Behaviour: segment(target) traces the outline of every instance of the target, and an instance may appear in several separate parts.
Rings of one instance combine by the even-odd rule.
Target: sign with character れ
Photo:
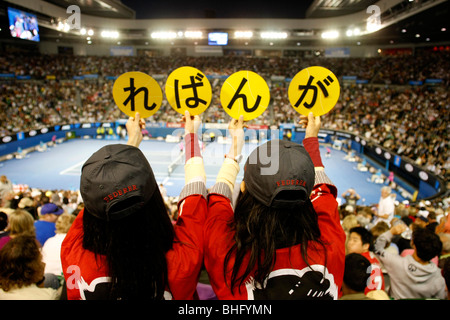
[[[299,113],[303,115],[308,115],[311,111],[316,116],[324,115],[333,109],[337,102],[340,94],[340,86],[337,77],[329,70],[323,67],[317,66],[313,66],[302,70],[294,76],[289,86],[288,93],[289,100],[293,108]]]
[[[141,118],[146,118],[156,113],[161,106],[163,97],[162,91],[157,81],[147,74],[140,72],[133,71],[131,72],[127,72],[119,76],[115,81],[113,87],[113,98],[116,104],[122,112],[131,117],[134,117],[136,112],[140,113]]]

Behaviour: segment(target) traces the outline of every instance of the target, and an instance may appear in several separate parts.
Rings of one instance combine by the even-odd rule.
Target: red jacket
[[[385,290],[385,284],[384,277],[383,273],[381,269],[381,264],[373,252],[367,251],[360,254],[362,255],[370,261],[372,270],[371,273],[369,280],[365,289],[365,294],[369,293],[370,291],[379,290]]]
[[[193,299],[197,298],[196,288],[203,261],[203,236],[202,229],[206,214],[206,198],[199,194],[186,196],[179,204],[179,217],[175,226],[175,235],[173,247],[166,255],[168,270],[168,288],[163,296],[167,299]],[[72,300],[95,298],[106,299],[104,290],[107,290],[110,279],[107,272],[105,256],[97,255],[97,261],[94,253],[82,247],[83,231],[83,209],[76,218],[62,244],[61,253],[61,260],[67,287],[67,299]]]
[[[250,276],[240,288],[234,288],[234,296],[229,287],[230,283],[231,271],[227,273],[227,283],[224,279],[224,263],[225,257],[234,240],[234,236],[228,224],[233,218],[233,210],[229,198],[220,194],[210,194],[208,200],[208,215],[205,223],[204,234],[205,247],[204,252],[204,260],[211,284],[216,294],[219,299],[237,299],[241,300],[262,299],[311,299],[315,298],[330,299],[337,299],[342,285],[345,260],[345,234],[340,224],[338,206],[336,199],[337,190],[323,171],[316,174],[316,184],[311,195],[311,200],[318,215],[318,220],[321,233],[321,239],[325,244],[327,254],[325,280],[321,281],[324,270],[325,256],[322,247],[317,245],[317,251],[310,248],[308,252],[310,268],[301,257],[300,245],[276,250],[276,263],[268,278],[265,290],[256,288]],[[234,257],[231,257],[231,266],[234,262]],[[242,271],[246,263],[244,259]]]

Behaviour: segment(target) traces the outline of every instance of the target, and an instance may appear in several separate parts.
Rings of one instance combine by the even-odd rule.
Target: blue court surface
[[[127,143],[123,140],[119,141],[87,139],[73,139],[50,148],[46,151],[29,153],[24,159],[14,159],[5,161],[0,164],[0,175],[5,175],[15,184],[25,184],[33,188],[49,190],[78,190],[82,165],[94,152],[106,144],[121,143]],[[354,188],[361,197],[358,205],[369,205],[379,203],[381,185],[370,182],[371,173],[356,171],[356,164],[344,160],[345,153],[341,151],[332,149],[330,158],[325,157],[325,147],[320,147],[326,172],[331,179],[338,188],[338,197],[349,188]],[[180,153],[180,147],[178,143],[168,143],[164,141],[150,140],[144,140],[140,147],[150,163],[158,182],[163,183],[169,196],[178,196],[184,184],[184,160]],[[212,186],[223,161],[224,155],[229,150],[230,144],[207,143],[203,151],[203,155],[208,188]],[[240,163],[241,169],[237,178],[237,183],[241,182],[243,175],[243,166],[247,157],[258,144],[246,143],[243,150],[244,160]],[[403,199],[399,193],[396,200],[402,201]],[[173,170],[169,176],[169,166]]]

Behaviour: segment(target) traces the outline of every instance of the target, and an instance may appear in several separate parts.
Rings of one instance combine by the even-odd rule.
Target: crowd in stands
[[[297,72],[309,66],[318,65],[325,67],[333,71],[337,76],[356,76],[360,79],[369,80],[375,84],[406,84],[410,81],[422,81],[429,78],[442,79],[446,85],[450,79],[448,72],[449,62],[449,53],[445,51],[435,52],[420,50],[413,55],[405,55],[398,57],[347,58],[330,58],[316,57],[300,58],[256,57],[246,58],[233,56],[213,57],[199,57],[177,56],[153,57],[143,56],[125,57],[54,55],[4,54],[0,58],[0,73],[12,73],[16,75],[30,75],[32,79],[43,80],[48,76],[53,76],[60,80],[69,80],[76,76],[81,76],[87,74],[97,74],[102,77],[119,75],[130,70],[145,72],[152,75],[157,74],[167,74],[182,66],[192,66],[199,69],[206,75],[228,75],[241,70],[252,70],[267,79],[274,75],[289,78],[294,77]]]
[[[422,201],[416,204],[410,204],[406,201],[392,206],[392,211],[389,219],[380,219],[381,204],[383,197],[383,192],[378,205],[371,207],[358,205],[359,198],[355,190],[348,190],[342,195],[344,199],[340,207],[341,223],[346,235],[346,264],[349,256],[355,253],[365,256],[372,267],[372,272],[364,286],[352,294],[358,293],[361,299],[386,299],[388,294],[390,298],[399,299],[412,298],[413,292],[406,293],[404,286],[411,288],[421,283],[425,285],[422,290],[433,290],[432,278],[439,279],[439,272],[446,278],[450,264],[450,222],[448,218],[449,209],[445,201]],[[426,261],[430,264],[427,272],[414,272],[414,269],[401,267],[406,263],[411,263],[411,256],[419,252],[422,262]],[[394,204],[394,197],[389,193],[385,198]],[[355,268],[350,275],[355,276],[357,272]],[[431,268],[437,275],[431,276]],[[425,278],[414,278],[419,274]],[[403,233],[397,230],[403,226]],[[425,259],[425,251],[429,254]],[[346,280],[346,275],[344,275],[344,285]],[[414,298],[419,299],[420,294]],[[426,247],[423,243],[427,243]]]
[[[414,161],[434,173],[446,177],[449,165],[448,143],[446,137],[450,98],[448,94],[449,76],[449,52],[420,52],[413,56],[365,58],[250,58],[228,57],[113,57],[49,55],[35,55],[14,56],[6,54],[0,58],[0,73],[11,73],[17,75],[29,75],[32,81],[0,80],[0,106],[3,111],[0,117],[0,136],[10,135],[20,131],[27,131],[57,124],[114,121],[124,116],[113,102],[112,93],[113,80],[107,80],[107,77],[115,77],[127,71],[141,71],[149,74],[163,76],[158,80],[162,89],[170,72],[184,65],[196,67],[207,75],[228,75],[241,70],[251,70],[261,75],[268,82],[271,93],[271,101],[267,111],[250,123],[266,125],[297,122],[298,114],[291,106],[287,93],[289,82],[271,80],[271,76],[281,76],[288,79],[304,68],[314,65],[323,66],[333,71],[341,80],[341,95],[333,111],[323,117],[323,127],[354,132]],[[227,123],[230,119],[220,104],[220,90],[224,80],[212,79],[213,96],[211,104],[203,115],[203,122]],[[146,121],[178,122],[180,115],[171,108],[164,98],[160,110]],[[408,86],[408,81],[424,81],[430,78],[443,79],[437,86]],[[367,80],[368,84],[345,83],[342,76],[355,76],[360,80]],[[99,78],[91,80],[73,80],[73,76],[81,76],[87,74],[98,74]],[[54,76],[57,80],[45,80],[47,76]]]

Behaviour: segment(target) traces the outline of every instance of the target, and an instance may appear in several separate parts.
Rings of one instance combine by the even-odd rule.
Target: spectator
[[[445,283],[440,270],[435,264],[429,261],[441,252],[442,244],[438,236],[432,232],[424,228],[417,228],[413,231],[412,242],[414,253],[405,257],[390,253],[384,249],[387,242],[391,240],[394,235],[400,234],[407,229],[404,224],[397,224],[388,231],[379,236],[375,243],[375,252],[386,269],[390,277],[390,295],[395,299],[421,299],[430,298],[445,299]]]
[[[159,185],[159,189],[161,194],[164,200],[165,199],[167,198],[167,191],[163,183],[160,183]]]
[[[21,235],[13,238],[0,250],[0,300],[55,300],[59,299],[61,292],[51,288],[43,288],[44,276],[44,265],[40,251],[39,244],[34,236]]]
[[[378,217],[377,218],[376,222],[384,221],[385,222],[390,226],[391,221],[394,217],[395,209],[395,194],[391,194],[391,188],[387,186],[383,186],[381,189],[381,196],[378,205],[378,209],[376,213],[374,214]]]
[[[411,239],[412,231],[415,226],[412,221],[412,219],[407,216],[405,216],[400,219],[410,230],[408,230],[400,235],[398,235],[394,237],[392,242],[396,244],[398,248],[398,252],[402,255],[405,250],[407,250],[412,249],[411,244]]]
[[[344,198],[345,202],[344,201],[344,206],[352,206],[353,208],[353,213],[356,209],[357,202],[360,198],[360,195],[352,188],[351,188],[347,190],[342,194],[342,198]]]
[[[11,182],[5,175],[1,175],[0,178],[0,201],[3,201],[4,197],[9,193],[13,192],[13,187]]]
[[[342,297],[338,300],[374,300],[366,296],[365,291],[367,284],[370,280],[369,280],[371,272],[371,263],[363,256],[359,254],[355,253],[351,253],[346,255],[345,260],[345,267],[342,288]]]
[[[373,225],[372,224],[373,217],[374,213],[370,207],[365,206],[363,207],[358,207],[356,216],[358,224],[363,227],[369,230]]]
[[[450,300],[450,259],[446,259],[445,262],[445,263],[442,269],[442,274],[445,280],[445,282],[447,293],[447,300]]]
[[[39,220],[35,221],[34,224],[36,231],[36,236],[39,243],[43,246],[46,240],[54,236],[56,228],[55,223],[59,215],[64,214],[64,210],[53,203],[45,203],[41,208],[40,213]]]
[[[141,131],[145,125],[137,112],[135,117],[129,119],[126,125],[128,136],[127,145],[114,144],[105,146],[93,154],[83,165],[80,191],[86,207],[79,213],[62,244],[61,255],[62,265],[67,285],[67,299],[168,299],[172,297],[176,299],[193,299],[196,295],[196,287],[202,264],[202,252],[203,244],[202,229],[206,212],[206,188],[203,181],[192,182],[190,178],[198,179],[197,175],[191,176],[193,168],[202,176],[203,161],[197,154],[187,165],[186,179],[187,183],[180,196],[180,215],[174,228],[171,223],[151,167],[143,154],[138,148],[143,138]],[[187,149],[191,150],[196,138],[194,134],[201,122],[190,118],[186,120],[185,128],[192,139]]]
[[[9,235],[9,231],[6,230],[6,228],[8,225],[8,217],[6,213],[2,211],[0,211],[0,239],[4,237]]]
[[[11,192],[7,194],[1,200],[0,198],[1,203],[0,206],[0,210],[8,215],[9,214],[15,210],[13,200],[15,196],[14,192]]]
[[[383,274],[381,270],[381,265],[379,261],[373,252],[373,237],[371,233],[366,229],[362,227],[355,227],[350,230],[350,235],[346,245],[347,254],[357,253],[362,255],[370,262],[371,266],[371,271],[370,276],[367,282],[367,285],[364,291],[365,294],[375,290],[385,290],[385,283]]]
[[[408,255],[413,255],[415,251],[413,247],[411,245],[411,238],[409,239],[410,247],[408,248],[406,248],[401,251],[399,250],[401,256],[404,257]],[[439,266],[439,254],[429,260],[433,263],[438,266]],[[427,227],[425,226],[423,226],[415,224],[414,223],[412,231],[413,230],[425,228]],[[398,235],[394,236],[394,239],[397,238],[403,239],[403,233],[400,235]],[[431,230],[430,230],[433,234],[435,232]],[[400,243],[398,239],[396,243]],[[418,220],[422,220],[420,219],[415,219]]]
[[[255,149],[250,155],[245,165],[244,177],[234,214],[231,201],[234,184],[239,169],[238,162],[243,143],[243,130],[240,121],[230,123],[230,132],[232,136],[232,144],[209,196],[208,205],[208,216],[205,225],[205,266],[217,298],[223,299],[338,299],[344,271],[345,249],[345,235],[340,224],[336,199],[337,193],[336,188],[325,174],[321,160],[317,136],[320,126],[320,119],[311,113],[308,118],[302,116],[300,124],[306,125],[306,134],[303,147],[290,141],[272,140]],[[267,156],[270,149],[271,166],[276,166],[278,170],[273,174],[273,167],[262,166],[260,157]]]
[[[440,254],[439,259],[438,266],[442,269],[445,262],[445,260],[449,259],[450,257],[450,234],[446,233],[439,233],[438,235],[442,243],[442,250]]]
[[[76,216],[66,213],[62,213],[57,219],[55,225],[55,236],[51,237],[45,241],[42,250],[43,261],[45,264],[45,273],[51,273],[57,276],[62,276],[61,256],[60,254],[62,241],[63,241],[73,222]]]
[[[426,228],[430,229],[432,232],[436,232],[436,229],[439,224],[436,219],[436,214],[433,210],[431,213],[430,211],[427,217],[428,221]]]
[[[8,225],[6,229],[10,234],[0,238],[0,249],[8,243],[12,239],[20,235],[35,236],[35,232],[34,221],[31,215],[27,211],[19,209],[17,209],[8,215]]]
[[[18,208],[23,209],[26,211],[28,211],[33,217],[33,219],[37,219],[38,218],[37,209],[34,202],[31,198],[27,197],[23,197],[19,202],[18,204]]]
[[[373,236],[373,242],[375,243],[377,238],[382,234],[390,229],[388,224],[383,221],[381,221],[376,224],[370,230]],[[388,241],[386,244],[385,250],[394,254],[400,254],[398,247],[393,241]],[[383,272],[385,272],[384,268],[383,267]]]
[[[342,219],[342,224],[341,224],[343,229],[346,234],[347,238],[350,230],[355,227],[360,225],[359,224],[356,215],[349,213]]]
[[[429,222],[428,218],[422,215],[418,215],[414,221],[413,223],[413,227],[416,228],[426,228]]]
[[[379,169],[374,173],[372,175],[370,181],[374,183],[381,184],[384,182],[384,178],[383,180],[384,175],[382,173],[381,169]]]

